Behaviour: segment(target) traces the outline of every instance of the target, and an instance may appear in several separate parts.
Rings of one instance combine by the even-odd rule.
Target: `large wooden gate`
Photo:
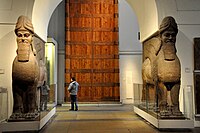
[[[70,80],[70,76],[75,76],[80,85],[79,90],[78,97],[79,101],[86,102],[114,101],[119,101],[119,69],[118,40],[118,4],[117,0],[66,0],[66,70],[65,74],[66,80],[65,95],[66,101],[69,101],[69,95],[67,90]]]

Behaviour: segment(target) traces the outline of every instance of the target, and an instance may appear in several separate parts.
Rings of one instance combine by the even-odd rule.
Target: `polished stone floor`
[[[146,121],[133,112],[133,105],[122,105],[118,104],[114,105],[104,105],[98,104],[94,105],[88,104],[89,105],[80,104],[79,109],[79,111],[69,111],[69,106],[63,106],[57,107],[56,115],[53,117],[49,123],[47,123],[45,127],[44,126],[40,132],[41,133],[167,133],[171,132],[176,133],[200,133],[200,128],[191,129],[173,130],[165,130],[159,131]]]

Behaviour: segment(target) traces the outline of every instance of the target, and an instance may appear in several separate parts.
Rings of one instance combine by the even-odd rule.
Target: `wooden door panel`
[[[114,67],[114,63],[113,59],[94,59],[93,62],[94,62],[93,67],[94,65],[95,69],[98,69],[105,70],[102,72],[106,72],[104,71],[107,70],[111,72],[115,72],[113,71],[112,71]]]
[[[91,86],[92,80],[92,73],[90,72],[91,73],[87,72],[89,73],[82,72],[79,72],[74,74],[76,77],[76,78],[80,80],[81,81],[80,85],[81,83],[81,86]]]
[[[84,70],[92,68],[91,67],[91,60],[89,59],[77,58],[72,59],[70,61],[71,67],[69,67],[73,70],[78,70],[76,69],[83,70],[78,72],[84,72]]]
[[[71,76],[75,76],[80,85],[78,96],[80,101],[92,102],[97,101],[119,101],[119,71],[118,38],[118,10],[116,5],[118,4],[116,0],[67,0],[66,3],[66,65],[66,69],[65,73],[66,79],[66,84],[65,100],[69,99],[69,95],[67,91]]]
[[[71,29],[75,28],[73,29],[78,28],[85,26],[83,24],[83,22],[85,19],[83,16],[81,20],[79,17],[72,17],[70,20],[70,27]],[[88,25],[89,25],[92,23],[88,21],[89,22]]]
[[[93,40],[91,41],[98,42],[112,42],[113,40],[113,32],[109,31],[103,31],[105,32],[101,31],[94,31],[93,34]]]
[[[91,96],[90,92],[91,94],[91,86],[80,86],[78,96],[78,101],[82,101],[86,102],[91,101],[90,94]]]
[[[92,5],[87,3],[84,4],[83,2],[81,5],[81,14],[92,14],[93,12],[92,13],[93,9],[92,11]]]
[[[87,31],[82,32],[84,31],[73,31],[71,32],[70,33],[70,41],[73,42],[85,42],[92,41],[92,33]]]
[[[73,44],[71,47],[71,56],[76,57],[80,56],[84,58],[91,58],[92,52],[92,46],[90,45],[85,45],[77,44]]]

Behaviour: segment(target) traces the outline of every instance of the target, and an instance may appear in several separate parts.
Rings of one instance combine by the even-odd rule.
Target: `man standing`
[[[71,83],[69,84],[68,91],[70,92],[71,104],[71,109],[68,109],[71,111],[76,110],[74,111],[78,111],[77,98],[77,94],[79,85],[78,82],[77,83],[75,77],[71,77]],[[74,107],[75,104],[75,109]]]

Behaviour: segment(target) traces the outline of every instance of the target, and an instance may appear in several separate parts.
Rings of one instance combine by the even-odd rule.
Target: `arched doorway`
[[[157,16],[157,7],[155,1],[156,0],[150,0],[146,1],[142,0],[140,1],[124,0],[120,0],[124,2],[126,1],[132,7],[134,12],[137,16],[138,23],[140,28],[141,42],[149,32],[150,29],[155,27],[157,28],[157,19],[158,18],[153,16],[155,15]],[[43,8],[38,0],[38,4],[34,4],[32,17],[34,25],[36,25],[37,28],[35,30],[37,34],[45,40],[43,37],[45,36],[45,33],[39,31],[42,29],[47,29],[48,25],[45,23],[52,17],[51,14],[57,6],[58,4],[62,2],[64,3],[65,1],[60,0],[56,0],[52,2],[47,2],[49,7],[52,7],[50,8]],[[59,78],[63,79],[62,83],[60,79],[59,79],[58,84],[58,103],[63,103],[64,101],[64,94],[63,92],[65,91],[64,87],[64,72],[65,68],[64,67],[64,63],[60,63],[58,68],[61,70],[62,69],[63,69],[62,72],[58,73],[58,78]],[[58,50],[62,50],[63,51],[58,51],[58,55],[60,52],[60,55],[58,57],[58,62],[63,62],[65,59],[64,54],[65,54],[64,50],[59,48]],[[122,85],[122,89],[120,86],[120,102],[122,97],[127,97],[123,94],[129,94],[129,90],[125,89]],[[140,75],[139,77],[137,74],[140,72],[139,65],[135,65],[137,66],[134,66],[134,70],[139,72],[132,78],[139,80]],[[151,28],[147,27],[150,26],[146,23],[150,23],[148,22],[154,22],[154,26],[151,26]],[[120,79],[120,84],[121,86],[121,83],[124,79],[124,77],[119,77]],[[136,56],[137,63],[134,64],[140,63],[140,59],[137,57]],[[58,41],[60,47],[60,43],[59,41],[60,37],[59,35],[59,37],[55,39]],[[150,18],[151,20],[146,21],[143,18],[149,19]],[[58,14],[56,14],[60,16],[56,17],[58,18],[63,17]],[[60,24],[56,24],[56,26],[60,27]],[[42,9],[43,13],[37,13],[41,11]],[[55,29],[55,25],[53,30],[57,30],[59,29]],[[137,55],[138,53],[136,50],[135,54]],[[130,52],[125,52],[126,55]],[[57,20],[53,20],[54,22],[59,20],[55,19]],[[149,26],[142,26],[146,24]],[[131,45],[135,45],[135,43],[133,44],[128,44]],[[128,23],[131,25],[134,23]],[[150,16],[151,17],[146,17],[146,16]],[[59,32],[57,33],[60,33],[60,29]],[[35,0],[36,3],[37,0]],[[148,6],[148,8],[145,7]],[[62,36],[61,39],[63,39]],[[145,4],[146,6],[143,5]],[[51,10],[50,12],[48,11]],[[59,57],[62,56],[61,58]]]

